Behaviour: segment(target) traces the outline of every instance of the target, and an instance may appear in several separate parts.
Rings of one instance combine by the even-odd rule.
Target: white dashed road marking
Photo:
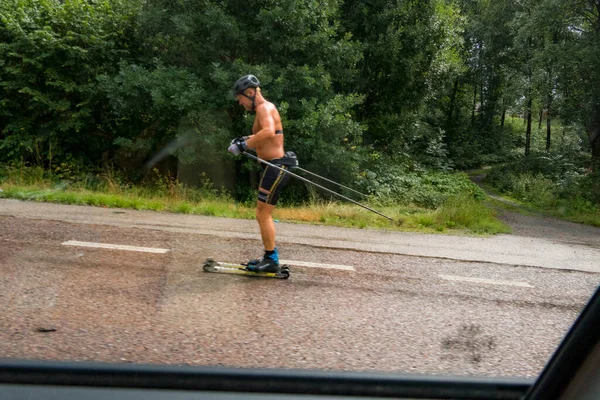
[[[312,267],[317,268],[335,269],[351,271],[355,271],[355,268],[353,266],[332,264],[318,263],[307,262],[290,260],[279,260],[280,265],[287,264],[294,266]]]
[[[501,285],[523,287],[532,288],[535,287],[526,282],[511,281],[497,280],[485,279],[481,278],[465,277],[449,275],[439,275],[440,278],[451,281],[467,282],[474,283],[479,283],[495,285]]]
[[[119,250],[132,251],[154,253],[163,254],[167,253],[170,249],[153,248],[133,246],[112,244],[90,242],[72,241],[73,240],[65,242],[61,245],[82,247],[99,248],[115,250]]]

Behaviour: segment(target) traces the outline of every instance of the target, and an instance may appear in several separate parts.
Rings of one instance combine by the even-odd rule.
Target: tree
[[[456,77],[450,90],[446,92],[451,100],[443,127],[448,135],[448,144],[450,155],[457,166],[465,168],[478,164],[481,159],[494,155],[498,160],[504,159],[505,146],[498,146],[499,142],[507,142],[504,133],[498,126],[503,127],[506,111],[513,105],[517,98],[515,84],[521,78],[515,79],[515,72],[518,63],[514,53],[514,28],[512,24],[516,10],[514,2],[503,0],[498,1],[480,0],[458,0],[454,2],[460,13],[461,19],[452,25],[462,25],[462,46],[458,54],[464,67]]]
[[[135,8],[132,2],[117,0],[105,0],[92,3],[81,0],[60,1],[56,0],[5,0],[0,5],[0,118],[0,156],[3,160],[20,157],[44,165],[53,164],[51,160],[72,155],[86,159],[98,160],[109,143],[110,133],[102,129],[102,121],[106,110],[104,100],[97,90],[96,76],[105,73],[115,73],[120,59],[127,56],[131,38],[132,16]]]
[[[412,115],[419,110],[427,93],[427,76],[436,53],[436,48],[441,38],[441,32],[433,26],[435,11],[434,2],[417,3],[413,2],[392,2],[377,0],[367,2],[354,0],[344,2],[344,25],[364,46],[364,57],[360,65],[359,91],[367,96],[360,116],[369,122],[368,140],[384,151],[395,142],[402,143],[403,132],[413,121]]]
[[[571,34],[571,42],[574,47],[575,70],[580,79],[582,97],[579,110],[580,118],[587,130],[591,151],[596,163],[600,163],[600,69],[597,62],[600,58],[600,0],[577,1],[570,0],[560,4],[566,16],[565,21],[568,29]]]
[[[600,53],[600,1],[596,0],[581,1],[575,0],[560,1],[556,0],[543,0],[536,10],[537,27],[544,33],[545,45],[538,58],[544,62],[547,82],[545,93],[550,114],[550,104],[565,123],[573,123],[583,126],[587,134],[589,148],[594,159],[600,160],[600,70],[597,65]],[[550,142],[550,122],[547,122],[547,141]]]
[[[339,22],[340,1],[323,2],[314,0],[289,1],[180,1],[148,0],[140,16],[139,35],[140,48],[137,74],[149,88],[130,99],[132,105],[156,103],[152,87],[162,87],[151,75],[156,74],[158,65],[167,73],[187,78],[180,88],[181,93],[190,93],[184,88],[194,81],[198,90],[195,105],[189,104],[179,110],[169,108],[154,112],[154,118],[161,121],[156,127],[155,135],[166,139],[156,142],[163,146],[169,140],[192,135],[196,144],[201,143],[202,152],[198,151],[195,158],[189,148],[176,152],[179,158],[186,152],[186,162],[198,162],[207,148],[211,149],[213,160],[222,162],[230,158],[225,151],[230,139],[249,133],[254,117],[245,115],[231,94],[231,84],[242,75],[251,73],[259,76],[264,94],[279,107],[286,135],[286,148],[296,151],[302,163],[348,183],[356,175],[360,156],[356,146],[361,143],[363,128],[354,118],[354,110],[363,100],[353,86],[357,63],[361,56],[361,46],[344,32]],[[142,133],[144,126],[151,126],[153,118],[141,121],[138,115],[135,130]],[[121,111],[130,113],[132,122],[136,117],[135,107],[125,105]],[[197,124],[190,121],[199,108],[205,111]],[[120,85],[107,85],[107,96]],[[123,65],[121,70],[133,72],[134,65]],[[178,132],[183,120],[187,121],[185,133]],[[219,131],[209,130],[206,126],[219,126]],[[120,142],[132,147],[134,140]],[[152,148],[136,146],[148,153]],[[238,169],[238,176],[244,177],[243,169]],[[136,77],[128,72],[122,76]]]

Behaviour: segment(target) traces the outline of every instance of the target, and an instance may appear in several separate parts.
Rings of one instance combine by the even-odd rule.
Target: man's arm
[[[269,107],[259,107],[256,111],[256,117],[258,121],[261,128],[256,134],[252,135],[247,139],[246,143],[249,148],[256,148],[259,143],[267,138],[271,137],[275,135],[275,123],[274,119],[271,114]]]

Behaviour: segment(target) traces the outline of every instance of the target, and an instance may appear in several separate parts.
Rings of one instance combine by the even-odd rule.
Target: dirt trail
[[[514,235],[547,239],[563,243],[583,245],[600,249],[600,228],[557,219],[537,213],[530,215],[526,215],[503,208],[495,207],[499,219],[511,227]],[[491,192],[481,184],[485,180],[486,173],[481,174],[469,174],[472,181],[482,188],[491,197],[502,202],[518,208],[520,205]]]

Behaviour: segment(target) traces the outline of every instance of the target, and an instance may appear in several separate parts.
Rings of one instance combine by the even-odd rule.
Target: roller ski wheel
[[[209,258],[203,263],[203,270],[206,272],[210,272],[231,274],[251,276],[260,277],[282,279],[288,279],[290,275],[290,269],[288,265],[281,266],[277,271],[267,272],[257,272],[249,269],[247,265],[230,263],[219,262]]]

